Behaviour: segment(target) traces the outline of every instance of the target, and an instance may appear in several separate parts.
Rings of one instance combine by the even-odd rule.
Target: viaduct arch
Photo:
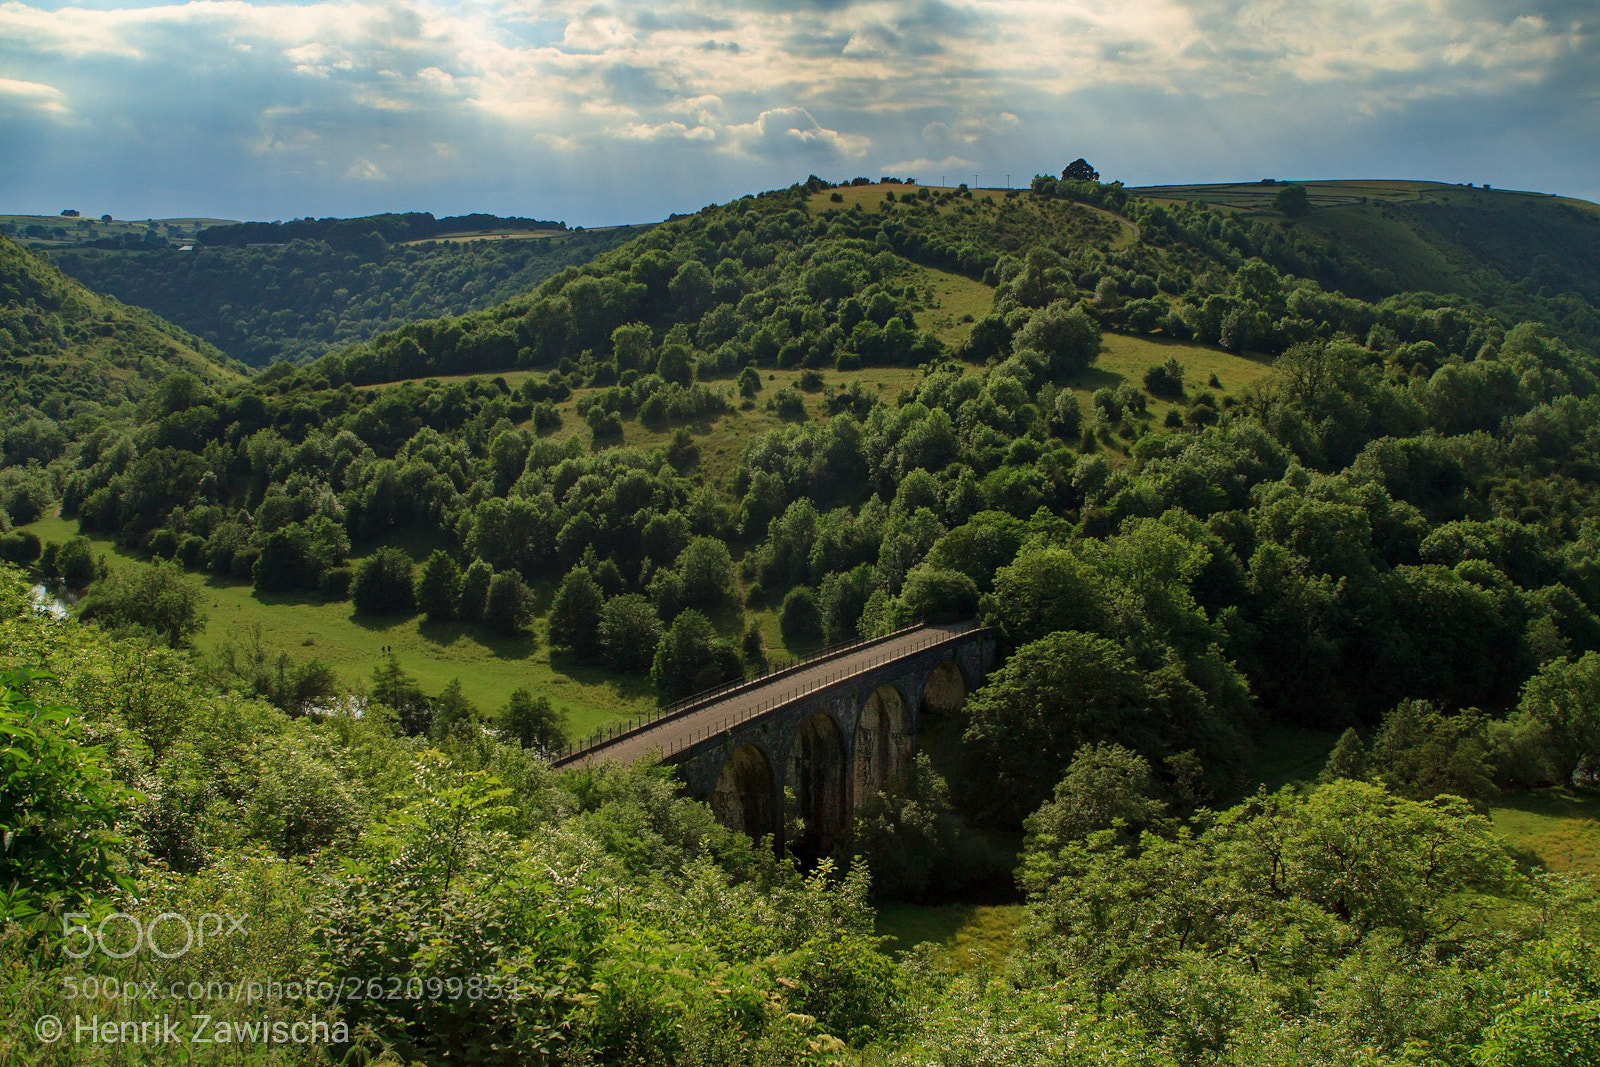
[[[719,821],[756,839],[769,835],[807,859],[827,854],[848,825],[852,811],[907,771],[916,751],[919,725],[926,717],[954,713],[995,662],[996,644],[993,632],[965,623],[917,627],[835,651],[756,681],[730,686],[652,721],[554,761],[558,767],[598,760],[628,761],[653,757],[676,766],[689,794],[708,799]],[[784,843],[785,826],[793,827],[797,838]]]

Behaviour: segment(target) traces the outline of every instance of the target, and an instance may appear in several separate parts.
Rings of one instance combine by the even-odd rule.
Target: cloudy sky
[[[1546,190],[1600,200],[1600,5],[1594,0],[471,0],[359,0],[142,2],[138,0],[0,0],[0,212],[54,213],[65,207],[132,218],[190,215],[259,219],[413,210],[537,215],[587,225],[648,220],[806,178],[890,174],[997,185],[1060,169],[1079,154],[1128,184],[1284,177],[1408,177]]]

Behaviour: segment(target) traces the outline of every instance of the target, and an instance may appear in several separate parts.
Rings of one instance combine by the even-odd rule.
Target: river
[[[30,587],[36,605],[56,618],[61,619],[69,617],[71,613],[70,604],[55,595],[44,585],[36,583]]]

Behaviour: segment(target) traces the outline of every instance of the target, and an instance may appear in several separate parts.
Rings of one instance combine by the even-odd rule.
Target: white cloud
[[[421,180],[467,184],[485,181],[509,152],[568,182],[575,198],[603,195],[594,174],[636,185],[671,171],[693,203],[704,202],[698,149],[716,147],[727,162],[711,172],[730,195],[818,172],[841,176],[865,158],[900,159],[885,171],[1058,170],[1064,154],[1166,161],[1169,167],[1248,166],[1272,143],[1310,144],[1443,109],[1461,108],[1460,139],[1483,135],[1468,119],[1489,107],[1519,108],[1519,125],[1549,123],[1551,152],[1594,172],[1600,14],[1573,0],[1525,0],[1513,13],[1488,0],[895,0],[839,0],[821,5],[754,0],[680,0],[669,8],[639,0],[314,0],[303,3],[211,0],[47,9],[45,0],[0,0],[0,103],[14,111],[70,114],[99,131],[124,130],[130,159],[156,130],[209,126],[215,166],[226,166],[216,144],[227,139],[243,157],[282,159],[284,188],[316,167],[361,184],[384,163],[393,188]],[[88,136],[52,142],[58,173],[92,168],[106,144]]]
[[[64,93],[53,86],[43,83],[0,77],[0,97],[8,97],[23,105],[56,117],[67,117],[70,113]]]
[[[789,106],[762,111],[753,122],[726,127],[730,150],[741,155],[770,158],[804,154],[845,159],[863,156],[872,143],[865,137],[843,133],[824,127],[805,108]]]
[[[918,158],[888,163],[883,166],[884,172],[896,176],[907,177],[917,177],[926,184],[938,176],[954,177],[957,182],[964,180],[979,164],[972,160],[961,157],[949,156],[940,159]]]

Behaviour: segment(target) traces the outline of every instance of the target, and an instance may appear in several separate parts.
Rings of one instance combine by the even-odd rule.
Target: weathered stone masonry
[[[995,636],[987,630],[972,630],[813,690],[672,755],[666,762],[676,765],[690,795],[708,799],[722,823],[756,837],[783,834],[786,789],[803,828],[800,840],[789,844],[801,855],[824,855],[847,824],[851,810],[906,769],[916,749],[918,724],[927,711],[954,711],[994,664]]]

